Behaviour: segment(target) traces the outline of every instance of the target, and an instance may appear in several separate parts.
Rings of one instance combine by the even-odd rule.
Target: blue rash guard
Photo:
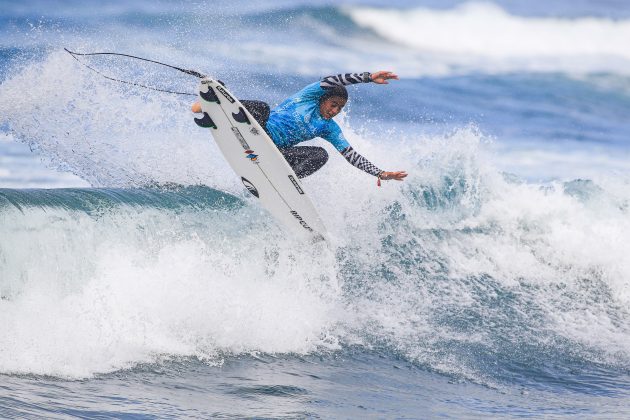
[[[319,99],[326,92],[320,85],[320,81],[309,85],[284,101],[272,111],[267,122],[267,128],[270,133],[275,144],[280,148],[292,147],[301,142],[320,137],[330,142],[340,152],[349,145],[337,123],[331,119],[324,119],[321,115],[319,109]]]
[[[267,130],[275,144],[281,149],[292,147],[300,143],[317,137],[321,137],[329,142],[354,166],[374,176],[379,176],[382,171],[362,156],[352,149],[337,123],[331,119],[324,119],[320,113],[320,99],[327,91],[333,87],[372,81],[368,72],[360,74],[352,73],[326,77],[319,82],[311,84],[282,102],[279,106],[272,110],[266,125]]]

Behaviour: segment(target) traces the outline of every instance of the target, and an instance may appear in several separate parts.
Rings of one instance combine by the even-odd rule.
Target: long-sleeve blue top
[[[275,144],[280,148],[292,147],[300,143],[317,137],[321,137],[329,142],[353,165],[372,175],[378,176],[382,171],[352,149],[337,123],[331,119],[325,119],[321,116],[319,100],[325,94],[326,90],[334,87],[370,81],[369,73],[358,74],[353,73],[325,77],[321,81],[309,85],[285,100],[272,111],[266,125],[267,130]]]

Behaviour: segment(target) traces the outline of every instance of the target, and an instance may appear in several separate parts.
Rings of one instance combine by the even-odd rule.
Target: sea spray
[[[462,129],[445,137],[417,139],[409,154],[383,159],[389,167],[407,169],[411,175],[405,183],[388,182],[380,188],[340,159],[332,159],[319,178],[306,179],[305,185],[318,203],[327,200],[335,206],[318,206],[330,231],[332,250],[316,250],[290,237],[250,199],[243,208],[227,209],[203,200],[173,210],[148,202],[110,207],[99,213],[38,203],[38,207],[2,207],[4,273],[2,306],[7,322],[4,348],[29,356],[38,363],[7,362],[6,371],[83,376],[153,360],[160,355],[201,357],[215,363],[224,355],[257,352],[310,354],[358,344],[393,352],[428,368],[496,387],[524,374],[519,366],[526,360],[530,369],[548,371],[550,361],[570,360],[574,363],[628,363],[628,315],[621,308],[627,305],[629,268],[624,259],[623,237],[628,236],[628,185],[586,182],[539,184],[516,182],[493,169],[483,150],[483,138],[476,129]],[[69,355],[65,344],[51,345],[52,338],[65,335],[69,325],[63,322],[22,329],[18,319],[35,320],[53,313],[56,319],[71,319],[86,313],[76,336],[67,337],[76,351]],[[368,155],[385,156],[388,146],[346,127],[349,139]],[[336,173],[361,189],[338,183],[327,171]],[[39,236],[26,241],[25,231]],[[597,325],[595,334],[587,327]],[[499,362],[488,366],[489,358]]]

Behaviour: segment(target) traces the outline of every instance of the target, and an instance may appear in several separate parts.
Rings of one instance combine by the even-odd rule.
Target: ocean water
[[[630,3],[622,1],[474,2],[451,0],[319,2],[90,1],[0,1],[0,418],[173,418],[630,418],[630,48]],[[409,171],[408,179],[376,186],[374,179],[350,166],[322,140],[331,157],[327,166],[303,182],[330,231],[330,245],[306,245],[277,224],[242,187],[208,134],[193,123],[189,108],[193,97],[160,93],[104,79],[64,52],[63,47],[80,52],[119,51],[218,76],[242,99],[259,99],[275,104],[305,85],[330,74],[392,69],[402,78],[386,86],[351,86],[348,106],[337,119],[353,147],[383,169]],[[108,77],[194,94],[198,80],[178,72],[135,60],[102,56],[79,59]]]

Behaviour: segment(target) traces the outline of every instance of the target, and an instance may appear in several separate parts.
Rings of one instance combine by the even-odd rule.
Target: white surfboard
[[[300,180],[269,137],[259,124],[238,100],[225,86],[210,78],[204,78],[201,82],[199,90],[201,108],[203,113],[202,118],[195,118],[195,122],[200,126],[209,128],[219,148],[234,171],[240,178],[246,189],[259,200],[260,204],[282,223],[297,232],[302,233],[315,240],[325,240],[326,229]]]

